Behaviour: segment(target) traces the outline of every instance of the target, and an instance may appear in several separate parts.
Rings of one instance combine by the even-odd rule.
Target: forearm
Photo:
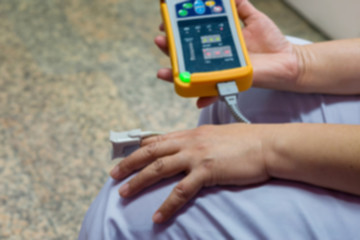
[[[360,94],[360,39],[351,39],[347,40],[341,40],[318,43],[293,47],[298,59],[299,67],[298,77],[296,83],[296,87],[300,92],[313,93],[344,94]]]
[[[360,195],[360,126],[350,125],[302,124],[273,125],[270,136],[265,142],[264,147],[265,159],[268,171],[271,177],[284,179],[304,182],[319,186],[333,189],[355,194]]]
[[[343,40],[324,42],[305,45],[291,45],[285,51],[278,53],[253,53],[250,55],[254,68],[254,79],[253,86],[257,87],[296,92],[307,93],[342,94],[360,94],[360,39],[354,39],[350,40]]]

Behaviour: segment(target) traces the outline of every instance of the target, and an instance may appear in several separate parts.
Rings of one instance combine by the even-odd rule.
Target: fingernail
[[[156,212],[153,217],[153,221],[156,223],[160,223],[163,222],[164,217],[163,217],[162,213],[158,212]]]
[[[111,170],[110,175],[114,178],[118,178],[119,174],[120,167],[117,165]]]
[[[119,190],[119,194],[123,197],[126,197],[128,195],[129,191],[129,184],[127,183],[123,185],[122,185]]]

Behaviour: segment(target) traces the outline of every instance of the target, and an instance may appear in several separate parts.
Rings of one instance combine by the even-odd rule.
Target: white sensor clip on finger
[[[128,156],[138,149],[139,147],[140,149],[141,140],[145,138],[158,135],[162,135],[164,133],[159,132],[147,131],[142,131],[139,129],[136,129],[128,131],[120,132],[111,131],[110,134],[110,141],[112,144],[112,149],[111,160],[113,160],[117,158],[123,158]]]

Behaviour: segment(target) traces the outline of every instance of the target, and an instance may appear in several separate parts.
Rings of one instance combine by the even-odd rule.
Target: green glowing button
[[[191,73],[187,72],[183,72],[179,74],[179,77],[182,82],[186,83],[190,83],[191,81]]]
[[[179,10],[178,14],[182,17],[184,17],[188,15],[188,11],[184,9],[180,9],[182,10]]]
[[[183,4],[183,8],[188,9],[189,9],[193,8],[193,4],[189,2],[190,3],[185,3]]]

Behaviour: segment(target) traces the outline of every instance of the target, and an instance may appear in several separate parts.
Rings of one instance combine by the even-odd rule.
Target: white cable
[[[237,101],[237,97],[236,96],[239,92],[237,87],[236,82],[232,81],[230,82],[225,82],[219,83],[217,84],[218,92],[221,98],[221,100],[225,101],[225,102],[228,107],[228,108],[236,120],[239,122],[250,124],[251,123],[241,112],[238,107]]]

